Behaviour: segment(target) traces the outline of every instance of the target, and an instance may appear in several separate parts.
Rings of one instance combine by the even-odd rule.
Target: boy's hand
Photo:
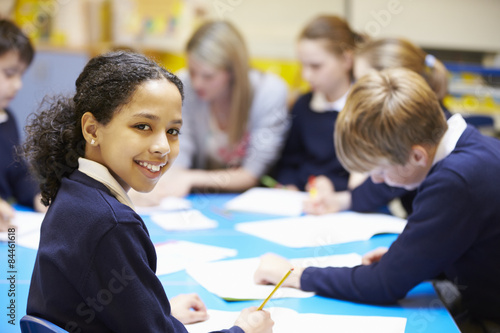
[[[15,214],[15,210],[11,207],[9,203],[8,203],[2,199],[0,199],[0,232],[5,232],[11,226],[10,221],[14,218]]]
[[[172,316],[179,320],[182,324],[189,324],[204,321],[208,319],[208,315],[206,307],[202,300],[201,300],[197,294],[182,294],[177,296],[170,299],[171,308]]]
[[[362,264],[365,265],[369,265],[376,262],[380,261],[380,260],[384,254],[388,251],[388,248],[382,247],[380,247],[376,249],[365,254],[362,258]]]
[[[273,284],[275,285],[280,282],[284,274],[292,268],[291,263],[286,259],[274,254],[269,253],[262,256],[260,262],[259,266],[254,274],[254,281],[258,284]],[[295,268],[294,270],[281,286],[286,287],[291,287],[300,289],[300,278],[304,269],[302,268]]]
[[[239,327],[246,333],[271,333],[274,322],[271,318],[269,312],[262,310],[258,312],[257,307],[251,307],[243,310],[240,315],[235,322],[234,325]]]

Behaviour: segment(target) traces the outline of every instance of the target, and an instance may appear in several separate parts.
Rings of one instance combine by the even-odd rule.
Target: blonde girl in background
[[[354,71],[354,78],[358,79],[373,70],[379,71],[384,69],[393,68],[405,68],[413,71],[419,74],[424,78],[436,95],[440,102],[445,97],[448,91],[448,73],[443,63],[432,55],[427,53],[419,47],[406,39],[398,38],[387,38],[369,42],[358,49],[355,56]]]
[[[276,75],[260,72],[250,67],[248,54],[243,37],[231,23],[223,21],[210,21],[200,26],[191,37],[186,46],[188,70],[178,74],[185,86],[186,97],[183,108],[184,123],[180,143],[181,152],[169,176],[158,186],[153,198],[148,198],[153,202],[165,196],[184,196],[194,189],[239,192],[257,185],[261,176],[265,174],[276,160],[284,142],[285,133],[288,128],[287,107],[287,87],[284,81]]]
[[[448,120],[452,114],[443,106],[442,100],[448,92],[448,73],[443,63],[408,40],[400,38],[387,38],[367,42],[357,49],[355,55],[353,73],[356,80],[373,71],[379,71],[390,68],[405,68],[413,71],[421,75],[435,93]],[[376,211],[396,198],[400,198],[403,207],[407,214],[411,213],[413,199],[416,191],[408,191],[404,189],[391,187],[385,184],[374,184],[369,178],[359,186],[351,191],[345,191],[334,184],[326,177],[317,177],[316,184],[318,195],[314,198],[309,198],[305,203],[304,208],[307,213],[316,214],[331,213],[347,209],[363,212]]]

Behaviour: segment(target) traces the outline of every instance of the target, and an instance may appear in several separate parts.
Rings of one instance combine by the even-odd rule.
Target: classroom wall
[[[451,49],[500,53],[500,1],[496,0],[405,0],[348,0],[349,5],[347,16],[353,28],[366,33],[376,38],[390,36],[403,36],[426,48]]]
[[[171,19],[169,27],[162,25],[161,16],[155,17],[154,13],[147,11],[155,6],[137,6],[138,0],[111,0],[117,12],[113,35],[117,40],[141,47],[141,43],[149,48],[156,47],[168,52],[177,53],[181,52],[188,37],[202,19],[226,19],[232,22],[241,30],[247,41],[251,55],[258,58],[295,59],[295,43],[300,30],[306,23],[319,14],[335,14],[345,17],[354,29],[376,38],[387,37],[405,37],[426,48],[473,51],[496,53],[500,52],[500,21],[497,16],[500,11],[500,1],[496,0],[313,0],[270,0],[148,0],[150,4],[161,3],[158,9],[170,7],[177,8],[177,15]],[[167,29],[162,33],[155,31],[154,27]]]
[[[296,41],[300,31],[308,21],[320,14],[333,14],[345,17],[354,29],[376,38],[394,36],[405,37],[426,48],[473,51],[486,54],[491,59],[500,58],[500,21],[497,17],[500,12],[500,0],[294,0],[91,0],[18,0],[12,16],[32,34],[38,53],[24,80],[25,86],[11,106],[20,114],[20,127],[24,125],[25,116],[34,111],[47,90],[55,92],[72,88],[77,75],[90,56],[115,47],[128,47],[152,56],[169,69],[175,71],[185,66],[184,46],[192,31],[205,19],[226,19],[234,23],[245,37],[251,56],[252,66],[265,71],[270,71],[282,76],[294,92],[307,89],[307,85],[300,78],[300,67],[296,59]],[[13,1],[1,1],[0,13],[11,8]],[[48,44],[57,45],[58,49],[47,52],[40,45]]]
[[[326,0],[294,1],[242,0],[236,1],[216,0],[210,13],[213,17],[228,20],[237,26],[243,33],[247,42],[250,53],[254,56],[260,58],[295,59],[297,37],[304,26],[317,15],[328,14],[344,16],[346,9],[345,0]]]
[[[57,50],[39,50],[35,55],[33,62],[26,72],[23,79],[23,87],[12,102],[9,107],[14,113],[17,121],[19,130],[22,138],[24,138],[24,126],[29,115],[38,109],[39,104],[45,96],[66,95],[74,94],[75,88],[75,81],[88,60],[87,54],[80,52],[73,52]]]

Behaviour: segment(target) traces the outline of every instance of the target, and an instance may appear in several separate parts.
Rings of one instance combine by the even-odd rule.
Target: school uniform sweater
[[[157,257],[144,222],[130,207],[118,201],[107,186],[77,170],[67,178],[63,178],[61,186],[42,223],[40,243],[31,282],[26,313],[44,318],[71,332],[121,332],[187,332],[184,326],[171,315],[171,308],[163,287],[156,275]],[[243,332],[238,326],[222,332]]]
[[[0,197],[5,200],[13,200],[18,203],[25,206],[33,207],[34,196],[39,192],[37,183],[33,180],[29,173],[26,165],[22,159],[16,155],[15,147],[19,145],[20,141],[16,122],[11,112],[6,110],[6,120],[0,123]]]
[[[292,122],[291,128],[280,159],[276,165],[275,170],[275,178],[279,183],[288,185],[293,184],[303,191],[310,175],[323,175],[329,178],[333,183],[337,191],[342,191],[347,189],[349,174],[343,167],[338,160],[334,146],[334,139],[333,134],[339,110],[332,110],[325,112],[317,112],[312,110],[310,105],[313,97],[313,93],[307,93],[299,98],[293,107],[291,112]]]
[[[452,152],[432,167],[426,178],[419,187],[413,206],[413,212],[408,218],[407,226],[378,263],[350,268],[307,268],[301,278],[301,289],[308,291],[313,291],[320,295],[354,301],[372,303],[392,303],[404,297],[409,290],[424,280],[434,278],[442,273],[451,281],[456,284],[463,297],[463,301],[472,315],[480,319],[488,319],[500,324],[500,141],[494,138],[482,136],[477,130],[469,126],[465,129]]]

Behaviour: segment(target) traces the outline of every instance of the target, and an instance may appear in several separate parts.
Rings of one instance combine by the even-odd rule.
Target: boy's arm
[[[379,184],[374,184],[370,177],[369,177],[360,185],[351,191],[351,205],[350,209],[357,212],[372,212],[377,211],[382,207],[388,204],[392,200],[402,196],[408,192],[406,189],[391,187],[383,183]]]
[[[392,303],[405,296],[409,290],[426,279],[433,278],[442,272],[458,259],[470,246],[476,238],[478,231],[470,226],[474,218],[474,214],[470,207],[470,203],[467,186],[460,177],[454,177],[445,181],[434,181],[428,182],[414,202],[414,211],[408,220],[408,225],[402,233],[379,262],[369,265],[350,268],[318,268],[310,267],[304,270],[300,283],[302,290],[313,291],[320,295],[354,301],[372,303]]]

